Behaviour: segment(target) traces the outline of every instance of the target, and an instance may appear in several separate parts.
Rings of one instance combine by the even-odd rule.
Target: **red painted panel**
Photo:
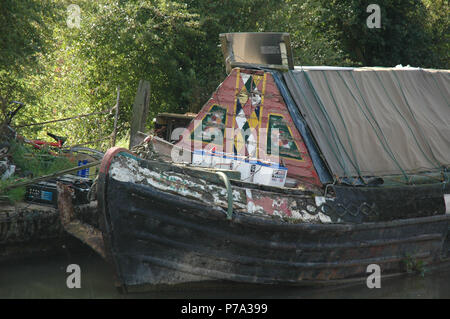
[[[262,161],[279,162],[288,168],[288,176],[299,181],[305,189],[320,187],[321,184],[301,135],[295,126],[277,86],[271,74],[260,70],[252,70],[235,68],[217,89],[209,100],[188,127],[178,145],[192,150],[201,148],[205,150],[212,150],[233,154],[236,150],[239,155],[258,159]],[[280,152],[280,160],[267,152],[268,142],[269,123],[272,129],[278,127],[285,133],[278,143],[287,153]],[[223,138],[217,138],[214,142],[209,141],[205,142],[191,140],[191,134],[195,128],[203,132],[215,132],[221,137],[223,131]],[[240,132],[248,128],[250,133],[247,142]],[[226,109],[225,124],[223,121]]]

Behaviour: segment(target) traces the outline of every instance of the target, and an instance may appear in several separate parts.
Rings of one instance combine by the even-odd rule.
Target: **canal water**
[[[114,286],[112,268],[89,248],[81,246],[75,249],[67,247],[57,254],[48,256],[41,256],[0,263],[0,298],[112,298],[116,299],[131,298],[163,298],[178,299],[213,298],[230,299],[241,298],[250,299],[259,298],[270,299],[281,298],[285,299],[296,298],[421,298],[450,298],[450,267],[426,272],[423,277],[417,274],[407,275],[397,278],[385,279],[381,278],[381,288],[368,289],[365,283],[343,286],[322,288],[292,287],[243,286],[231,284],[217,286],[213,288],[191,289],[186,288],[166,291],[156,291],[143,293],[121,294]],[[66,281],[69,275],[66,271],[69,264],[76,264],[80,266],[81,274],[81,288],[67,288]]]

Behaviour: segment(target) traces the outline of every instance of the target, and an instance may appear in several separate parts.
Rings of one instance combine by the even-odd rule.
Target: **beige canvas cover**
[[[450,164],[450,70],[433,70],[414,68],[370,68],[336,69],[325,68],[297,69],[285,73],[284,77],[290,92],[311,130],[333,174],[340,177],[349,176],[378,176],[440,170]]]

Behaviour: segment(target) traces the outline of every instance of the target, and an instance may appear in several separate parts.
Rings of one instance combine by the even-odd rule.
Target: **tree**
[[[117,85],[121,87],[119,129],[122,135],[128,131],[131,109],[139,80],[144,79],[151,82],[150,119],[160,112],[182,112],[199,110],[226,75],[218,34],[228,32],[262,32],[267,31],[290,32],[295,65],[382,66],[394,66],[398,64],[449,69],[449,38],[448,0],[381,0],[376,2],[381,7],[381,29],[369,29],[366,24],[368,0],[233,0],[221,1],[199,0],[76,0],[81,9],[81,28],[69,28],[66,22],[70,0],[25,0],[21,1],[5,0],[0,3],[1,48],[0,63],[0,96],[5,101],[19,99],[32,106],[18,118],[19,122],[31,123],[109,109],[115,102]],[[70,136],[69,143],[81,143],[107,135],[112,131],[113,119],[104,116],[54,124],[49,129],[60,135]],[[45,130],[37,126],[24,129],[24,135],[42,137]]]
[[[44,53],[48,47],[50,28],[52,21],[56,15],[58,5],[48,0],[41,1],[31,0],[18,1],[10,0],[4,0],[0,2],[0,28],[2,31],[0,37],[0,46],[1,50],[0,59],[0,108],[4,116],[9,100],[25,98],[28,100],[34,100],[34,95],[32,91],[26,84],[26,80],[29,76],[38,72],[40,55]]]
[[[368,14],[365,9],[373,1],[347,0],[325,0],[311,1],[307,0],[308,11],[315,11],[319,18],[312,20],[312,28],[323,34],[328,38],[335,40],[342,51],[346,53],[353,65],[376,66],[394,66],[398,64],[426,67],[440,67],[442,60],[433,50],[433,38],[432,33],[427,23],[429,16],[426,6],[419,0],[381,0],[377,2],[381,9],[381,28],[367,28],[366,21]],[[448,24],[448,10],[447,12],[447,26]],[[444,41],[441,39],[434,42]]]

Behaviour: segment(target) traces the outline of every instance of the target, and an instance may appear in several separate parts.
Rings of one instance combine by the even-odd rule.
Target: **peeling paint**
[[[109,172],[110,177],[118,181],[141,184],[151,186],[163,191],[177,194],[189,198],[201,201],[205,203],[227,208],[227,191],[224,185],[216,184],[208,182],[204,179],[177,172],[170,170],[153,170],[140,166],[138,161],[132,158],[123,156],[117,156],[111,164]],[[320,212],[318,212],[312,196],[308,201],[299,198],[285,194],[281,195],[276,193],[255,189],[250,189],[233,185],[232,188],[233,200],[233,209],[235,213],[245,213],[294,219],[298,222],[330,223],[332,219]]]

